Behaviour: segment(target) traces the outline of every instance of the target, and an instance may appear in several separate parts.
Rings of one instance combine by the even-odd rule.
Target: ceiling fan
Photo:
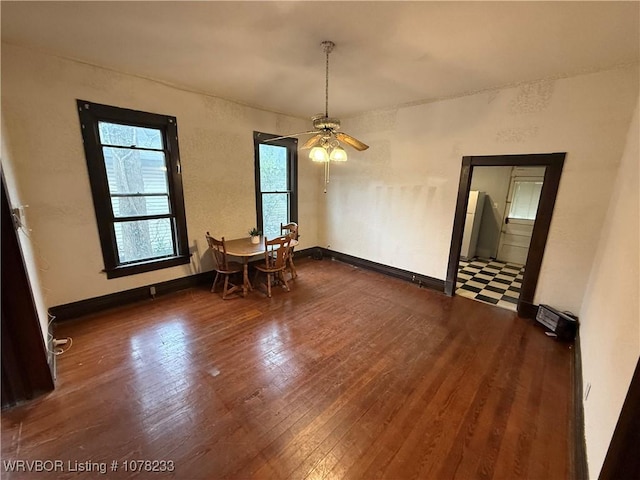
[[[329,117],[328,110],[329,62],[329,55],[333,50],[335,46],[334,42],[330,41],[323,41],[321,44],[326,55],[325,102],[325,110],[324,114],[319,114],[312,117],[312,121],[314,130],[272,138],[266,141],[272,141],[287,138],[295,137],[308,134],[315,134],[302,145],[301,149],[311,149],[309,156],[313,161],[325,163],[325,183],[329,182],[329,161],[347,161],[347,152],[340,145],[340,141],[360,151],[366,150],[370,147],[357,139],[345,133],[339,131],[341,123],[339,119]]]

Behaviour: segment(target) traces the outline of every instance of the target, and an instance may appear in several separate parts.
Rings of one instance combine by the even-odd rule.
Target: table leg
[[[246,297],[247,291],[247,290],[251,290],[252,291],[253,289],[249,280],[248,271],[248,259],[247,257],[243,257],[243,297]]]

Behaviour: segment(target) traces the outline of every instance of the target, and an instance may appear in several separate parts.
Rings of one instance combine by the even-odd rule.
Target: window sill
[[[138,263],[125,265],[103,270],[106,274],[108,279],[117,278],[171,267],[190,263],[191,254],[179,255],[178,256]]]

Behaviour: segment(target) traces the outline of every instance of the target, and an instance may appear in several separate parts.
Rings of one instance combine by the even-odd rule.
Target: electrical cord
[[[65,347],[67,348],[55,348],[53,354],[57,356],[67,352],[71,347],[73,343],[71,337],[66,337],[66,343],[62,344],[67,346]],[[57,340],[54,340],[54,346],[56,341]]]
[[[47,331],[48,339],[46,348],[48,353],[58,356],[62,354],[67,352],[71,347],[73,343],[72,337],[66,337],[66,339],[56,339],[50,332],[50,327],[52,323],[56,317],[49,312],[47,312],[50,319],[47,326]],[[53,351],[48,348],[49,343],[54,346]],[[66,348],[62,347],[58,348],[58,344],[67,346]],[[63,342],[62,340],[67,340]]]

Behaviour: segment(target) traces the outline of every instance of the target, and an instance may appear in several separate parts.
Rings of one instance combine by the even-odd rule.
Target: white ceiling
[[[305,118],[324,111],[325,56],[319,43],[328,39],[338,44],[330,59],[329,113],[334,116],[350,116],[367,111],[442,98],[539,79],[572,75],[639,61],[639,1],[614,2],[420,2],[322,1],[198,2],[176,1],[111,2],[1,2],[2,41],[165,82],[183,88],[229,99],[269,110]]]

